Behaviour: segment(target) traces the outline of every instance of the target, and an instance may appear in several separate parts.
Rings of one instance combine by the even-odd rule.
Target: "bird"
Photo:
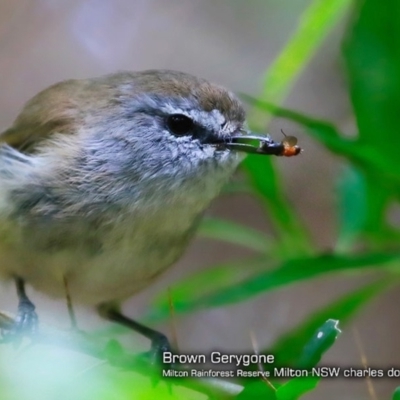
[[[244,107],[233,93],[220,86],[186,73],[168,70],[147,70],[136,72],[123,71],[95,78],[67,80],[50,86],[28,101],[11,127],[0,134],[0,280],[15,282],[19,301],[17,317],[12,332],[32,332],[37,329],[38,319],[34,304],[28,297],[25,290],[26,283],[53,298],[65,298],[65,281],[74,303],[94,307],[105,318],[132,328],[148,338],[155,353],[171,349],[168,338],[163,334],[123,315],[119,309],[122,302],[148,286],[181,257],[194,234],[204,212],[234,172],[246,153],[285,155],[284,145],[274,142],[267,136],[250,135],[246,124]],[[246,136],[257,141],[259,145],[246,143]]]

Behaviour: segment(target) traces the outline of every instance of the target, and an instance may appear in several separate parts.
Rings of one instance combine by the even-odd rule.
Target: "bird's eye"
[[[173,134],[178,135],[184,135],[188,133],[192,128],[194,124],[191,118],[181,114],[173,114],[175,115],[170,115],[167,119],[167,124],[168,128]]]

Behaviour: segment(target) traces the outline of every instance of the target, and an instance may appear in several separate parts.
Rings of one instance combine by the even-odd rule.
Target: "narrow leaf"
[[[213,217],[214,218],[204,218],[201,223],[198,232],[199,235],[205,237],[228,242],[234,244],[246,247],[252,250],[263,253],[267,252],[270,246],[271,239],[268,236],[261,232],[238,223]]]
[[[238,285],[250,276],[255,275],[261,268],[265,268],[268,263],[263,256],[262,258],[257,258],[224,263],[219,265],[215,265],[192,275],[175,284],[171,289],[171,294],[175,311],[180,314],[183,311],[181,305],[184,309],[187,302],[198,301],[203,298],[230,287]],[[167,296],[165,292],[155,298],[149,313],[145,319],[149,321],[157,320],[167,318],[170,314]]]
[[[398,387],[397,387],[393,393],[392,400],[400,400],[400,386]]]
[[[364,175],[358,170],[351,167],[347,167],[342,172],[338,181],[337,187],[338,199],[339,235],[336,250],[342,252],[350,250],[352,245],[364,228],[367,218],[366,189],[366,184]]]
[[[238,283],[224,287],[212,292],[207,291],[200,296],[201,290],[193,290],[193,283],[187,286],[183,281],[179,286],[185,295],[175,296],[175,292],[173,291],[175,309],[176,313],[184,314],[200,309],[216,307],[243,301],[265,292],[273,290],[286,285],[317,277],[329,273],[356,270],[362,270],[373,267],[382,267],[391,263],[400,261],[400,255],[395,253],[369,253],[358,255],[336,255],[328,254],[315,257],[295,259],[283,262],[280,267],[270,271],[263,272]],[[153,308],[154,315],[158,318],[168,318],[168,303],[164,302]],[[225,264],[218,273],[228,276],[233,264]],[[236,265],[236,268],[245,268],[244,263]],[[197,274],[191,278],[192,283],[196,282]],[[268,262],[258,259],[255,263]],[[201,289],[202,285],[196,285]],[[184,290],[185,286],[189,289]]]
[[[279,104],[284,98],[293,84],[295,80],[317,50],[327,35],[342,17],[344,13],[351,3],[351,0],[314,0],[301,16],[297,27],[283,50],[270,67],[264,77],[263,92],[259,95],[260,99],[273,101]],[[268,121],[266,116],[255,113],[250,115],[249,119],[254,128],[258,130],[267,125]]]
[[[302,354],[299,361],[296,364],[296,368],[303,369],[308,369],[313,367],[317,365],[321,359],[323,355],[334,343],[341,332],[338,325],[339,320],[329,319],[320,327],[316,331],[313,336],[305,346],[302,351]]]
[[[245,281],[237,285],[223,289],[207,297],[182,303],[177,308],[178,312],[183,312],[202,308],[215,307],[238,302],[243,301],[263,292],[278,288],[282,286],[308,279],[332,272],[338,272],[348,270],[364,269],[374,266],[382,266],[391,262],[400,260],[400,256],[382,253],[376,253],[372,254],[364,254],[355,256],[325,255],[313,258],[306,258],[284,262],[281,267],[275,270],[262,273]]]
[[[370,301],[390,286],[391,282],[387,280],[376,282],[367,285],[344,296],[316,311],[298,325],[282,336],[268,349],[264,349],[261,353],[268,354],[274,354],[276,363],[281,366],[297,366],[306,364],[306,359],[310,359],[310,356],[304,354],[309,339],[314,332],[328,319],[339,320],[342,327],[347,325],[352,318]]]
[[[297,77],[321,44],[327,34],[340,19],[351,0],[314,0],[301,16],[298,26],[288,43],[266,73],[264,79],[263,90],[259,97],[264,100],[271,100],[278,103],[282,101]],[[272,159],[265,157],[261,159],[254,156],[248,156],[243,165],[256,189],[260,195],[271,215],[282,244],[282,250],[296,256],[310,254],[312,248],[307,231],[287,200],[280,184],[280,178],[272,163]],[[268,124],[269,120],[268,116],[254,108],[248,115],[248,119],[251,129],[263,131]]]
[[[383,6],[381,0],[355,0],[356,5],[353,22],[350,27],[344,48],[344,52],[350,84],[350,92],[359,130],[359,137],[360,143],[372,146],[384,154],[388,164],[392,165],[398,162],[398,148],[400,144],[400,138],[398,134],[399,118],[398,105],[400,101],[400,54],[399,50],[400,40],[400,3],[396,0],[387,0]],[[400,175],[398,167],[395,172]]]
[[[326,121],[322,121],[295,111],[280,107],[274,104],[256,99],[247,95],[242,95],[246,100],[262,110],[273,112],[275,116],[282,117],[299,124],[306,128],[309,134],[325,146],[332,152],[346,157],[374,175],[378,181],[389,181],[393,184],[400,186],[400,179],[397,162],[390,162],[386,156],[385,152],[379,152],[375,147],[349,139],[343,137],[333,124]]]
[[[271,220],[279,236],[281,243],[281,252],[289,256],[293,256],[306,255],[311,253],[312,246],[310,242],[308,233],[293,209],[289,204],[284,193],[283,188],[270,160],[259,156],[247,157],[243,165],[248,169],[249,175],[249,180],[255,189],[255,193],[259,195],[260,199],[264,204],[269,212]]]
[[[277,400],[276,391],[271,388],[265,381],[261,380],[251,380],[247,379],[244,383],[245,387],[243,391],[234,399],[237,400],[253,400],[257,399],[268,400]]]
[[[279,388],[276,393],[276,400],[294,400],[298,399],[308,392],[314,390],[317,386],[321,378],[315,377],[300,377],[298,378],[294,378]]]

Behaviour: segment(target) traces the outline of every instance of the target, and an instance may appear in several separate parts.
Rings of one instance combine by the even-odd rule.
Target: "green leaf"
[[[294,111],[279,107],[273,104],[257,100],[244,94],[245,99],[261,109],[270,111],[279,116],[300,124],[305,127],[312,136],[326,146],[330,151],[346,157],[352,162],[358,166],[359,174],[359,190],[363,184],[364,194],[358,192],[353,202],[357,199],[361,201],[357,213],[352,215],[349,221],[353,223],[357,218],[359,227],[365,237],[374,243],[381,245],[392,245],[399,241],[399,233],[388,225],[386,221],[386,212],[392,198],[400,199],[400,177],[397,162],[388,161],[384,152],[379,153],[375,147],[360,143],[356,141],[343,138],[334,126],[328,122],[319,120]],[[347,235],[341,237],[337,247],[342,251],[351,248],[352,238]]]
[[[337,186],[338,200],[339,232],[336,250],[342,252],[350,250],[354,242],[363,231],[367,218],[366,189],[366,184],[364,175],[357,169],[347,166],[341,174]]]
[[[319,327],[303,349],[300,359],[295,367],[296,368],[304,370],[308,370],[317,365],[325,352],[333,345],[341,331],[338,329],[338,321],[329,319],[323,325]],[[277,390],[276,394],[277,400],[292,400],[297,399],[307,392],[316,388],[320,380],[319,377],[308,376],[306,377],[300,377],[292,379]]]
[[[181,292],[176,294],[173,289],[173,297],[175,312],[181,314],[192,312],[196,310],[221,306],[247,300],[259,294],[290,284],[319,276],[328,273],[352,270],[361,270],[372,267],[382,267],[391,263],[400,261],[400,255],[389,253],[369,253],[358,255],[337,255],[327,254],[314,257],[294,259],[283,262],[280,267],[270,271],[263,272],[234,284],[211,291],[207,290],[212,281],[206,277],[204,287],[196,274],[191,277],[191,285],[184,281],[179,284]],[[169,314],[169,309],[166,301],[155,306],[152,310],[154,317],[158,319],[167,318]],[[246,268],[250,262],[237,263],[234,270],[232,264],[227,264],[219,268],[218,273],[229,277],[230,270],[238,272],[237,268]],[[268,261],[260,259],[252,261],[257,265]],[[193,290],[196,281],[198,290]]]
[[[245,383],[244,389],[239,395],[234,398],[237,400],[254,400],[258,399],[269,400],[277,400],[276,394],[276,390],[272,389],[268,384],[268,383],[262,380],[251,380],[247,379],[244,383]]]
[[[392,165],[398,162],[398,150],[400,143],[400,136],[398,135],[400,94],[400,3],[396,0],[386,0],[384,7],[380,0],[357,0],[353,21],[350,27],[344,48],[344,53],[347,66],[351,97],[359,130],[359,141],[363,144],[368,144],[384,154],[388,164]],[[395,173],[400,174],[398,167]]]
[[[263,292],[296,282],[316,277],[331,272],[337,272],[347,270],[368,268],[368,267],[387,264],[393,261],[400,261],[399,255],[393,255],[378,253],[376,254],[364,254],[356,256],[325,255],[313,258],[306,258],[294,260],[290,260],[283,263],[281,267],[275,270],[262,273],[245,281],[235,286],[229,287],[199,300],[187,301],[176,306],[176,311],[190,311],[194,309],[214,307],[230,304],[245,300]]]
[[[363,1],[357,0],[353,21],[349,28],[344,47],[344,54],[347,67],[351,98],[359,130],[358,144],[365,148],[371,148],[382,157],[379,161],[381,172],[385,170],[390,172],[389,177],[396,178],[396,188],[392,187],[386,183],[386,172],[384,178],[377,174],[368,178],[367,184],[368,188],[365,194],[367,207],[367,229],[371,237],[383,241],[388,228],[384,220],[390,199],[393,197],[394,188],[398,199],[400,194],[399,184],[398,151],[400,140],[398,133],[399,120],[398,109],[400,102],[400,54],[399,50],[400,40],[400,3],[396,0],[387,0],[384,6],[377,0],[371,0]]]
[[[269,211],[271,220],[278,233],[281,244],[281,253],[290,256],[296,256],[310,254],[312,248],[307,230],[301,223],[294,210],[287,201],[286,197],[283,193],[283,188],[270,160],[266,157],[256,156],[252,157],[248,156],[243,163],[244,168],[249,172],[249,180],[261,200]]]
[[[299,74],[320,45],[327,34],[340,19],[351,0],[314,0],[301,16],[298,26],[291,38],[264,76],[263,92],[259,95],[261,99],[281,102]],[[270,213],[281,243],[283,253],[293,255],[301,255],[310,254],[312,248],[307,231],[291,206],[287,201],[280,183],[280,178],[273,166],[271,158],[265,157],[250,156],[242,163],[252,182]],[[259,112],[255,108],[248,113],[248,119],[251,129],[263,131],[269,120],[265,114]]]
[[[355,160],[362,157],[362,153],[353,140],[343,138],[341,134],[335,126],[331,122],[318,119],[311,116],[282,107],[270,102],[255,98],[247,94],[242,93],[241,96],[246,102],[263,111],[272,113],[277,117],[284,118],[296,123],[308,129],[308,131],[313,138],[317,140],[331,151],[338,154],[343,155],[351,159]]]
[[[285,384],[280,387],[276,392],[276,400],[294,400],[299,399],[303,395],[312,390],[316,388],[321,378],[315,377],[297,377],[299,378],[294,378],[289,381]]]
[[[393,393],[392,400],[400,400],[400,386],[398,387],[397,387]]]
[[[280,103],[284,98],[300,73],[315,53],[327,35],[338,22],[352,1],[350,0],[314,0],[301,16],[299,23],[285,47],[270,67],[264,76],[263,91],[259,97],[264,100],[268,100]],[[268,121],[266,116],[255,112],[250,114],[248,119],[254,129],[261,130],[267,125]]]
[[[263,110],[272,112],[275,116],[287,119],[303,126],[313,138],[317,140],[332,152],[345,157],[357,164],[372,175],[375,179],[376,184],[384,184],[389,187],[394,184],[400,189],[400,175],[397,161],[388,161],[385,152],[380,152],[373,146],[367,144],[357,142],[356,140],[344,138],[332,123],[314,118],[298,112],[281,107],[271,103],[256,99],[248,95],[241,94],[246,101]]]
[[[258,252],[265,253],[269,250],[270,246],[271,240],[268,236],[261,232],[238,223],[213,217],[214,218],[204,218],[201,223],[198,232],[199,235],[205,237],[225,241],[233,244],[237,244],[248,248]]]
[[[364,235],[375,242],[381,242],[381,244],[393,242],[396,247],[400,238],[399,232],[389,227],[386,218],[387,210],[391,200],[393,199],[396,186],[382,185],[383,180],[380,182],[376,180],[374,176],[366,175],[365,180],[365,191],[366,215],[364,231]]]
[[[262,353],[275,355],[275,363],[272,367],[269,365],[264,365],[264,370],[272,370],[272,368],[282,366],[290,366],[296,368],[312,368],[318,363],[323,355],[335,341],[339,333],[335,319],[340,319],[341,325],[345,325],[365,304],[380,293],[391,284],[387,281],[382,281],[370,284],[358,290],[347,295],[318,311],[308,318],[287,334],[281,337],[272,348],[263,351]],[[288,390],[290,395],[291,385],[297,385],[292,382],[287,389],[282,389],[282,391]],[[318,338],[318,333],[322,331],[324,334],[322,338]],[[310,339],[313,332],[318,332]],[[323,323],[327,318],[334,318],[327,321]],[[310,382],[310,389],[314,388]],[[252,366],[248,369],[257,369]],[[305,389],[308,384],[305,380]],[[299,380],[301,383],[301,378],[294,378]]]
[[[269,349],[262,352],[266,354],[274,354],[276,360],[279,365],[288,366],[302,365],[309,356],[304,354],[304,350],[307,342],[312,334],[314,332],[328,319],[339,320],[342,326],[345,326],[364,305],[375,297],[384,290],[391,284],[386,280],[369,284],[344,296],[315,312],[309,317],[288,333],[281,336],[275,344]]]
[[[170,291],[174,305],[174,309],[177,313],[182,312],[181,305],[184,309],[188,301],[201,301],[201,299],[227,288],[235,285],[239,285],[248,275],[253,275],[268,264],[265,258],[256,258],[252,259],[242,260],[235,262],[229,262],[213,266],[192,275],[175,284]],[[144,319],[150,321],[168,318],[170,315],[170,308],[167,293],[162,293],[157,295],[148,314]]]
[[[237,398],[241,400],[257,398],[261,398],[261,395],[268,399],[285,400],[294,400],[299,398],[308,391],[315,389],[320,379],[319,377],[308,376],[302,377],[297,377],[290,380],[282,385],[275,384],[273,377],[269,383],[263,381],[250,385],[244,380],[245,388]],[[337,321],[332,320],[328,320],[309,336],[308,340],[305,344],[300,361],[296,368],[301,369],[306,372],[318,363],[323,353],[329,349],[333,344],[341,331],[337,327]],[[276,362],[273,366],[269,365],[265,366],[267,369],[271,370],[277,367]],[[271,387],[272,384],[276,389],[275,392]]]
[[[333,344],[336,340],[338,336],[341,332],[338,325],[339,320],[329,319],[320,327],[316,331],[313,336],[305,346],[303,349],[302,354],[296,366],[297,368],[302,369],[308,369],[313,367],[317,365],[321,359],[323,355]]]

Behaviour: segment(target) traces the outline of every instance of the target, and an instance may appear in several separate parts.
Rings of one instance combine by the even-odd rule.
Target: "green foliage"
[[[400,400],[400,387],[397,387],[393,393],[392,400]]]
[[[316,51],[324,38],[341,17],[346,9],[350,4],[352,0],[314,0],[299,19],[298,27],[284,49],[266,72],[262,91],[259,98],[264,101],[273,101],[278,103],[282,101],[300,73],[305,67]],[[282,182],[273,164],[272,160],[266,157],[247,157],[243,164],[246,171],[261,200],[269,211],[269,215],[279,235],[277,245],[281,253],[291,255],[310,254],[312,247],[306,229],[298,216],[294,214],[293,207],[287,202],[284,192]],[[270,113],[261,113],[255,108],[249,112],[248,120],[251,130],[263,130],[270,119]]]
[[[389,7],[380,7],[377,1],[369,0],[357,3],[353,10],[354,17],[346,39],[345,54],[350,80],[350,90],[359,129],[356,139],[350,139],[336,128],[333,123],[320,120],[270,103],[271,92],[279,102],[295,77],[316,49],[316,45],[307,47],[308,51],[300,50],[304,43],[303,29],[307,32],[308,24],[303,24],[299,29],[296,38],[291,41],[266,76],[266,81],[273,89],[266,88],[259,99],[247,97],[254,109],[288,119],[303,126],[311,136],[333,153],[340,155],[347,164],[339,181],[338,190],[338,200],[339,232],[336,251],[329,255],[317,253],[301,220],[287,202],[283,193],[282,182],[275,172],[271,159],[265,157],[249,156],[245,167],[254,191],[265,206],[270,218],[275,222],[276,239],[268,242],[270,250],[265,260],[266,272],[255,271],[254,275],[241,282],[224,284],[222,276],[228,276],[230,270],[235,278],[240,262],[217,267],[222,280],[213,274],[213,268],[185,279],[173,287],[173,296],[177,312],[191,312],[199,308],[220,306],[246,300],[252,296],[285,285],[329,273],[350,270],[363,271],[367,268],[398,265],[399,254],[386,251],[399,237],[399,231],[389,227],[385,218],[387,207],[398,196],[400,185],[400,170],[397,166],[397,107],[400,94],[397,41],[400,36],[397,13],[389,11]],[[252,240],[253,232],[232,223],[229,227],[229,236],[219,228],[214,230],[214,237],[235,242],[231,237],[243,235],[243,244],[249,248],[248,239]],[[200,294],[201,288],[194,286],[197,277],[215,282],[215,290],[207,290],[206,297]],[[328,21],[317,14],[322,11],[315,2],[307,12],[307,21],[313,21],[312,10],[319,21]],[[167,307],[158,299],[153,311],[159,318],[167,315]],[[323,28],[318,24],[313,25],[321,38],[332,23],[332,17]],[[280,60],[292,60],[297,66],[277,72],[277,66],[287,63]],[[365,250],[359,254],[352,254],[354,246],[365,238]],[[333,16],[341,15],[345,2],[337,2]],[[261,261],[243,260],[242,267],[247,269]],[[258,252],[260,242],[257,237],[252,248]],[[280,265],[271,270],[280,257]],[[325,2],[326,7],[332,6],[333,2]],[[299,59],[292,54],[304,54]],[[393,3],[393,10],[399,7]],[[299,45],[298,52],[294,50]]]
[[[244,389],[237,398],[239,400],[247,400],[257,398],[257,396],[267,399],[276,400],[294,400],[299,398],[308,391],[312,390],[318,385],[320,378],[307,373],[312,367],[316,366],[322,356],[333,344],[340,333],[340,331],[337,326],[338,322],[330,319],[325,322],[314,331],[312,336],[308,336],[296,367],[309,375],[307,376],[295,377],[282,384],[280,384],[273,379],[266,381],[259,381],[246,384]],[[285,365],[275,363],[273,367],[278,368]]]
[[[292,400],[299,399],[304,394],[316,388],[321,378],[313,377],[302,377],[300,378],[294,378],[280,387],[276,393],[276,400]]]
[[[224,241],[237,245],[246,247],[257,252],[263,253],[267,253],[269,249],[269,244],[272,239],[262,232],[256,230],[230,221],[214,218],[204,218],[199,228],[198,233],[201,236]]]
[[[297,366],[307,364],[306,360],[311,357],[311,353],[304,353],[310,336],[322,325],[325,320],[330,319],[340,321],[342,327],[346,325],[357,312],[369,301],[379,294],[388,287],[388,281],[383,281],[370,284],[347,295],[331,303],[314,313],[289,332],[281,336],[271,348],[263,351],[263,353],[270,354],[274,354],[277,361],[280,365],[286,365]]]
[[[299,360],[295,367],[309,369],[317,365],[321,359],[323,354],[330,348],[337,338],[340,331],[337,326],[339,321],[330,319],[316,331],[314,335],[308,343],[304,346],[302,354]]]
[[[307,231],[300,219],[295,214],[293,208],[289,205],[283,192],[282,183],[277,174],[270,159],[250,156],[243,162],[248,173],[248,178],[255,190],[255,193],[265,207],[269,211],[269,215],[277,231],[278,239],[275,245],[279,248],[278,253],[291,255],[302,254],[309,254],[312,250],[312,246],[309,240]]]
[[[266,241],[259,234],[235,224],[207,221],[207,236],[234,243],[240,238],[242,245],[254,251],[257,257],[216,266],[187,277],[173,286],[172,295],[176,312],[182,314],[205,308],[218,307],[247,300],[256,295],[323,275],[351,271],[360,273],[373,269],[385,270],[388,280],[375,282],[346,295],[313,314],[291,332],[280,337],[274,346],[264,352],[275,354],[279,363],[294,366],[315,364],[326,349],[314,354],[309,339],[318,326],[330,318],[339,320],[343,326],[369,301],[388,287],[388,281],[396,282],[400,255],[397,244],[400,238],[400,231],[389,224],[386,218],[388,207],[398,200],[400,192],[400,170],[398,166],[398,151],[400,138],[398,134],[400,94],[400,5],[394,0],[384,6],[377,0],[354,0],[345,41],[344,56],[349,88],[358,128],[357,135],[347,136],[331,122],[281,107],[281,103],[299,73],[305,66],[327,33],[341,17],[350,1],[315,1],[304,14],[295,34],[264,76],[264,87],[257,98],[242,95],[252,107],[249,116],[250,128],[262,131],[273,115],[301,125],[311,137],[333,154],[342,157],[343,167],[337,178],[336,193],[337,236],[336,245],[330,254],[321,253],[311,240],[307,227],[286,198],[283,182],[275,168],[273,158],[249,156],[244,163],[246,179],[242,184],[247,193],[253,193],[264,207],[267,216],[274,226],[275,234]],[[294,378],[273,390],[265,381],[245,382],[245,389],[238,398],[297,399],[306,391],[314,388],[319,380]],[[155,320],[166,318],[169,311],[165,299],[157,297],[150,317]],[[199,282],[213,282],[206,289]],[[240,269],[246,271],[241,278]],[[266,250],[263,254],[263,240]]]
[[[362,232],[365,226],[367,215],[367,204],[365,196],[366,184],[364,175],[356,168],[347,166],[342,173],[338,181],[337,190],[340,195],[338,197],[338,214],[340,231],[339,231],[337,243],[337,250],[342,252],[350,250],[356,239]]]
[[[322,41],[343,15],[346,10],[351,4],[351,0],[314,0],[299,18],[299,22],[297,28],[293,33],[287,44],[275,60],[267,70],[263,79],[262,92],[259,97],[264,100],[280,103],[288,92],[298,76],[315,53]],[[268,122],[269,117],[264,114],[257,113],[255,109],[251,111],[248,118],[251,122],[254,129],[263,129]]]
[[[400,176],[398,165],[398,147],[400,140],[398,133],[399,120],[398,107],[400,96],[400,76],[398,72],[400,67],[400,54],[398,45],[400,38],[400,14],[399,3],[394,0],[390,0],[383,5],[376,0],[370,0],[365,2],[357,1],[358,9],[354,16],[354,22],[351,26],[344,48],[345,58],[347,65],[351,98],[358,126],[358,143],[362,146],[372,148],[385,159],[381,160],[398,180]],[[399,185],[380,178],[379,173],[373,166],[366,165],[363,171],[366,183],[365,195],[368,208],[367,212],[366,231],[373,239],[383,241],[390,231],[385,220],[385,213],[391,200],[399,197]],[[396,240],[399,232],[396,232]]]
[[[390,266],[395,262],[400,261],[400,254],[383,253],[370,253],[357,255],[324,254],[313,257],[306,257],[284,261],[278,268],[256,274],[248,279],[234,284],[233,280],[243,269],[262,263],[262,259],[255,259],[250,262],[247,260],[240,263],[233,263],[203,271],[174,286],[172,291],[175,313],[190,313],[201,308],[211,308],[246,300],[258,294],[279,288],[283,286],[313,278],[324,274],[342,271],[353,271],[369,269],[373,266]],[[160,298],[152,308],[151,319],[168,318],[169,314],[169,306],[165,299]],[[206,283],[210,281],[211,289]],[[228,280],[229,286],[225,285]]]

